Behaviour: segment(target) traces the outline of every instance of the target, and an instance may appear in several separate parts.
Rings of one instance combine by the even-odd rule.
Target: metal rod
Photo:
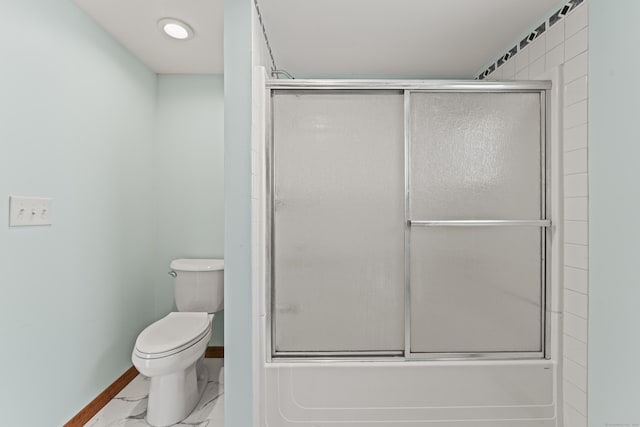
[[[488,92],[507,90],[512,91],[528,91],[537,92],[551,88],[551,81],[512,81],[498,82],[458,80],[344,80],[317,79],[313,80],[307,79],[285,80],[274,79],[265,81],[267,88],[276,89],[381,89],[441,91]]]
[[[408,226],[437,227],[460,226],[468,226],[472,227],[481,226],[525,226],[548,227],[552,224],[550,220],[408,220]]]
[[[405,292],[404,313],[404,336],[404,354],[409,355],[411,351],[411,251],[411,231],[410,224],[411,208],[410,199],[411,177],[411,104],[410,91],[404,90],[404,199],[405,203],[404,208],[404,217],[405,221],[404,232],[404,288]]]
[[[403,356],[405,352],[398,350],[390,350],[388,351],[276,351],[274,355],[276,357],[307,357],[311,358],[318,357],[342,357],[340,358],[358,356],[387,356],[392,357]]]
[[[452,360],[497,360],[520,359],[542,359],[544,355],[543,351],[520,352],[497,351],[493,352],[471,352],[445,353],[413,352],[408,355],[408,360],[418,361],[423,360],[437,361]]]

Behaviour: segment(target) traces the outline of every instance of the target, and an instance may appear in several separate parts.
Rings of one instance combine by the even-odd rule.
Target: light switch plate
[[[51,225],[51,205],[52,199],[48,198],[18,197],[11,195],[10,200],[9,227],[24,226],[34,226]]]

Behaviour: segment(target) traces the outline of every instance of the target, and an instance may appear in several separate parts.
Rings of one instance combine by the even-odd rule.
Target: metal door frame
[[[265,270],[267,335],[266,340],[268,359],[274,362],[311,361],[361,361],[382,360],[386,361],[431,360],[490,360],[550,358],[550,323],[547,319],[551,293],[547,288],[551,283],[551,234],[550,204],[551,196],[549,160],[546,155],[550,152],[550,81],[525,81],[503,82],[436,80],[267,80],[265,85],[267,90],[266,175],[266,257]],[[275,308],[274,251],[274,200],[274,163],[273,94],[275,90],[341,92],[390,91],[402,91],[404,95],[404,124],[405,222],[404,285],[405,297],[404,330],[404,351],[305,352],[276,352],[274,343],[276,331],[272,313]],[[411,151],[410,94],[419,92],[504,93],[540,93],[541,151],[541,185],[540,218],[517,221],[494,220],[490,221],[426,221],[410,219],[410,155]],[[410,244],[411,226],[530,226],[539,227],[541,231],[541,321],[540,351],[523,352],[411,353],[411,329]]]

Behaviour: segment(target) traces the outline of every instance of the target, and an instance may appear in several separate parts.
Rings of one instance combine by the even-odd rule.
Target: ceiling
[[[142,61],[157,73],[219,74],[223,73],[223,0],[73,0],[99,24]],[[182,41],[172,39],[162,33],[158,25],[159,20],[166,17],[175,18],[187,23],[193,28],[195,35],[193,39]]]
[[[261,9],[277,66],[296,76],[302,75],[323,76],[391,76],[445,78],[470,77],[498,55],[506,51],[527,31],[546,18],[554,6],[559,6],[560,0],[324,0],[320,1],[302,0],[260,0]]]
[[[465,78],[473,76],[490,60],[507,50],[528,30],[540,23],[553,8],[562,3],[558,0],[258,0],[277,66],[296,76],[366,77],[371,76]],[[74,0],[77,4],[141,60],[158,73],[223,73],[223,0]],[[157,21],[166,16],[186,21],[194,29],[196,36],[188,41],[174,41],[160,32]]]

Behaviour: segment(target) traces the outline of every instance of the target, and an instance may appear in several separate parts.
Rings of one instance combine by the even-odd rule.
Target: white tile
[[[515,77],[515,59],[511,59],[506,62],[499,68],[503,68],[503,78],[507,80],[513,80]]]
[[[580,54],[569,60],[565,62],[564,70],[564,74],[565,84],[569,83],[579,77],[584,76],[588,74],[588,51]]]
[[[515,62],[515,69],[516,73],[517,73],[529,66],[529,53],[528,46],[521,51],[516,54],[514,58]]]
[[[566,334],[583,342],[587,342],[588,336],[587,323],[587,319],[573,314],[567,311],[564,315],[564,330]],[[581,295],[580,293],[575,295]]]
[[[564,309],[566,317],[576,316],[585,320],[588,318],[588,297],[587,295],[569,290],[564,290]],[[586,333],[586,321],[584,325],[584,334],[581,334],[579,330],[576,330],[582,328],[574,323],[573,328],[575,333],[569,334],[575,338],[579,339],[584,342],[587,342]],[[567,320],[565,317],[566,324],[569,325],[573,319]]]
[[[565,216],[565,220],[575,220],[588,221],[588,197],[576,197],[574,198],[567,198],[564,200]]]
[[[574,408],[569,405],[564,404],[564,427],[587,427],[587,421],[586,416],[581,414]]]
[[[139,375],[87,423],[84,426],[91,427],[123,426],[132,427],[149,427],[144,418],[146,414],[149,385],[149,380]],[[187,425],[217,427],[224,427],[223,359],[205,359],[205,364],[209,372],[209,379],[202,398],[194,410],[180,425]]]
[[[529,52],[529,62],[530,64],[541,57],[545,56],[546,50],[546,34],[543,34],[540,36],[528,46]]]
[[[565,106],[569,106],[583,100],[587,99],[588,95],[588,76],[582,76],[573,81],[565,86],[565,95],[564,99],[565,103]]]
[[[251,178],[251,199],[255,200],[259,200],[260,194],[260,184],[261,178],[255,175],[252,175]]]
[[[563,153],[563,169],[564,175],[574,174],[579,173],[583,173],[587,172],[588,163],[587,156],[587,150],[586,148]]]
[[[583,100],[569,106],[565,108],[564,113],[564,128],[567,129],[583,124],[587,123],[588,119],[588,111],[587,100]]]
[[[579,126],[564,130],[563,149],[565,152],[583,148],[586,148],[588,144],[588,128],[587,123]]]
[[[501,67],[499,67],[491,74],[494,80],[502,80],[503,78],[503,68]]]
[[[546,54],[546,69],[551,70],[559,65],[564,63],[564,44],[562,43],[551,50]]]
[[[124,388],[116,395],[116,398],[125,398],[131,400],[139,399],[148,395],[148,391],[150,384],[150,379],[141,375],[138,375]]]
[[[566,243],[576,244],[583,245],[588,245],[588,223],[585,221],[565,221],[564,226],[564,239]]]
[[[582,390],[571,384],[567,384],[564,388],[564,393],[565,402],[572,407],[578,412],[583,415],[586,415],[587,411],[587,394]]]
[[[578,174],[568,175],[564,177],[564,197],[588,197],[588,175],[585,173],[580,173]]]
[[[585,1],[584,3],[565,17],[565,36],[567,39],[576,33],[580,30],[588,25],[588,8]]]
[[[582,366],[570,360],[565,358],[563,361],[563,376],[566,381],[570,382],[581,390],[586,391],[587,389],[587,371],[584,366]]]
[[[527,67],[516,73],[515,78],[515,80],[528,80],[529,78],[529,68]]]
[[[564,269],[564,287],[580,293],[587,294],[588,292],[588,271],[583,269],[574,268],[565,266]]]
[[[547,53],[553,49],[560,44],[564,42],[565,38],[564,32],[565,28],[564,20],[560,20],[549,29],[546,33],[546,45]]]
[[[572,337],[565,334],[564,336],[563,334],[565,357],[584,367],[587,367],[587,344]]]
[[[531,63],[529,67],[529,78],[532,79],[537,79],[543,74],[545,70],[545,56],[543,55],[538,59]]]
[[[570,244],[565,244],[564,258],[564,262],[565,266],[573,267],[577,268],[588,269],[588,247],[584,245]]]
[[[583,52],[587,51],[588,47],[588,27],[585,27],[569,38],[566,39],[565,44],[565,59],[568,60],[574,57]]]

